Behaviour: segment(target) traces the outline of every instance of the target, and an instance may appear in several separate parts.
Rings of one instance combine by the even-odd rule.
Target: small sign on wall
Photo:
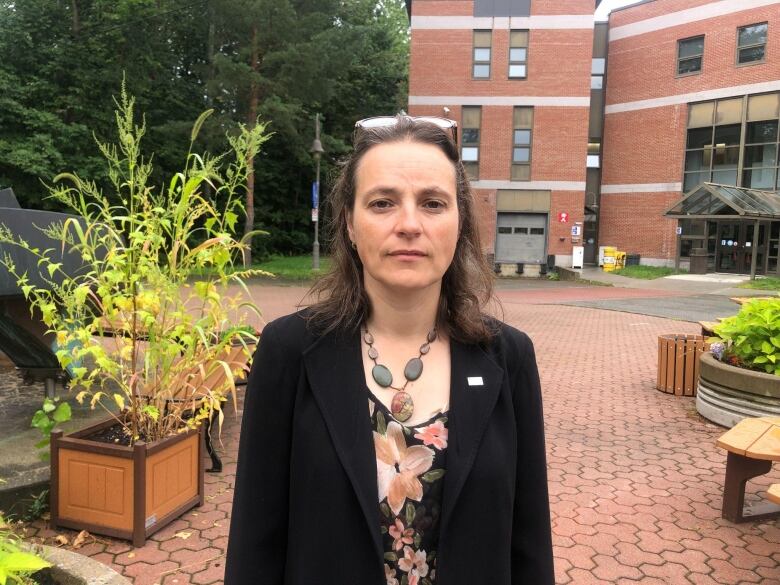
[[[569,215],[568,212],[559,212],[558,215],[558,221],[561,223],[568,223],[569,219]]]
[[[581,236],[581,233],[582,229],[580,225],[573,225],[571,228],[571,234],[573,237],[577,237]]]

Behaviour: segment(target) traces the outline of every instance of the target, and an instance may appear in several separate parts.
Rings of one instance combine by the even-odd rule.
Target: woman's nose
[[[400,209],[396,228],[399,233],[405,235],[418,235],[421,231],[420,212],[416,205],[402,205]]]

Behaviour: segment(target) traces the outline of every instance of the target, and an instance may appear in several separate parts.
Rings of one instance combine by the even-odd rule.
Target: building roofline
[[[646,4],[656,1],[657,0],[643,0],[629,5],[623,6],[610,10],[610,15],[615,12],[627,10]],[[410,3],[412,0],[406,0]]]

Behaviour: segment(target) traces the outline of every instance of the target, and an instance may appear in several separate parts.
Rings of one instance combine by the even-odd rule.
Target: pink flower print
[[[389,566],[390,565],[385,564],[384,566],[386,581],[386,585],[399,585],[399,581],[396,577],[396,571]]]
[[[418,585],[420,577],[415,573],[417,572],[413,570],[409,575],[408,578],[408,585]]]
[[[387,426],[387,430],[385,435],[373,432],[377,462],[378,492],[379,503],[387,498],[388,504],[394,515],[398,516],[407,498],[416,501],[421,501],[423,490],[422,485],[418,477],[428,471],[432,465],[434,457],[434,450],[421,445],[407,446],[402,427],[399,423],[392,421]]]
[[[448,430],[440,419],[431,424],[418,430],[418,432],[413,436],[423,441],[425,445],[431,445],[440,450],[447,448],[448,434]]]
[[[411,584],[411,578],[413,574],[419,577],[424,577],[428,574],[427,555],[424,550],[414,551],[408,546],[404,546],[404,557],[398,560],[398,567],[405,572],[410,573],[409,578]]]
[[[399,518],[395,518],[395,524],[389,528],[389,534],[394,539],[393,548],[395,551],[399,551],[405,544],[409,545],[413,543],[414,529],[411,528],[405,529],[403,524]]]

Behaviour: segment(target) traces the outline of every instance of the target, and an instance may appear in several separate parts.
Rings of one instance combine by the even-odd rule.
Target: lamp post
[[[321,156],[324,151],[320,139],[320,116],[318,112],[315,117],[315,138],[310,149],[310,151],[316,163],[316,179],[312,189],[312,220],[314,224],[313,261],[312,266],[313,270],[319,270],[319,255],[320,247],[318,237],[318,229],[319,219],[318,215],[319,205],[320,167],[320,162]]]

